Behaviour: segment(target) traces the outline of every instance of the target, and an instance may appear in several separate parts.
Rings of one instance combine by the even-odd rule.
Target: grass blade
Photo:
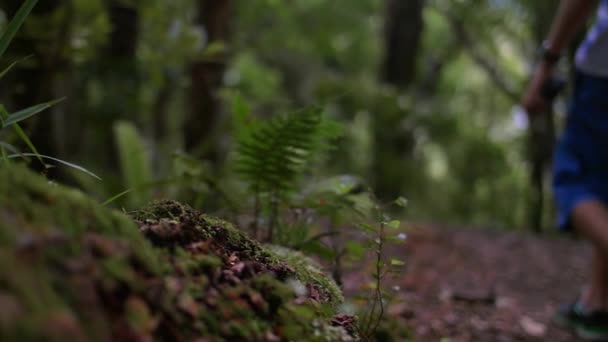
[[[101,203],[102,206],[106,206],[110,204],[120,198],[132,192],[133,190],[134,189],[130,189],[123,191]]]
[[[17,148],[12,145],[2,141],[0,141],[0,147],[14,154],[18,154],[20,153]]]
[[[2,127],[5,128],[9,126],[17,123],[35,115],[43,111],[64,100],[65,98],[60,99],[51,101],[33,106],[19,111],[9,115],[6,119],[3,120]]]
[[[20,138],[20,139],[24,141],[30,150],[37,155],[39,155],[39,153],[29,138],[17,123],[16,122],[13,126],[17,134]],[[0,105],[0,121],[4,122],[4,119],[8,118],[10,116],[4,107],[4,106]],[[42,158],[38,157],[38,159],[44,166],[44,160],[43,162]]]
[[[34,157],[46,159],[51,160],[79,171],[89,175],[99,180],[103,180],[101,178],[92,172],[82,167],[72,163],[55,158],[49,156],[31,153],[20,153],[18,154],[13,154],[6,156],[10,159],[29,157]]]
[[[10,43],[25,20],[32,10],[38,1],[39,0],[26,0],[12,19],[7,28],[0,38],[0,57],[4,54]]]
[[[0,73],[0,79],[1,79],[11,70],[18,64],[30,58],[32,56],[27,56],[27,57],[17,60],[13,62],[1,72]]]
[[[0,144],[0,150],[2,157],[2,159],[3,161],[8,163],[9,161],[8,156],[6,152],[6,149],[2,146]]]

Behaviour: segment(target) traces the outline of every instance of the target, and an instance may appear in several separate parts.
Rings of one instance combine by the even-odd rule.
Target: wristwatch
[[[553,65],[557,63],[561,58],[561,54],[556,52],[552,50],[550,45],[548,41],[544,41],[541,46],[540,55],[541,59],[545,62],[550,65]]]

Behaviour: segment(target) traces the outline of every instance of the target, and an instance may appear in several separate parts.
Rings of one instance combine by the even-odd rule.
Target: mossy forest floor
[[[584,243],[563,237],[559,238],[518,233],[492,232],[485,230],[444,229],[427,227],[415,229],[410,232],[405,250],[389,250],[389,254],[406,261],[403,273],[391,283],[399,288],[396,298],[389,307],[389,315],[409,328],[414,337],[413,341],[439,341],[444,337],[448,341],[548,341],[555,342],[578,341],[573,335],[552,323],[552,318],[559,305],[574,300],[586,276],[586,270],[590,251]],[[364,281],[366,271],[358,267],[345,277],[346,294],[355,293]]]
[[[0,341],[339,341],[352,341],[354,336],[353,317],[337,313],[337,309],[343,298],[335,283],[323,274],[310,259],[284,250],[278,253],[251,240],[230,224],[175,202],[163,201],[128,215],[105,208],[80,192],[51,183],[19,166],[0,167]]]

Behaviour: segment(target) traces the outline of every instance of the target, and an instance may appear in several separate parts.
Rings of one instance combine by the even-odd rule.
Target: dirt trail
[[[389,308],[389,313],[409,327],[414,336],[414,341],[438,341],[442,338],[453,341],[578,341],[573,335],[552,323],[552,317],[560,304],[573,300],[586,276],[585,268],[588,262],[589,248],[582,242],[565,238],[543,237],[517,233],[493,232],[478,230],[453,230],[433,228],[425,228],[409,234],[407,245],[403,250],[394,249],[387,252],[406,261],[406,266],[402,274],[390,283],[399,286],[396,299]],[[347,277],[345,284],[361,283],[361,271],[352,271]],[[357,289],[347,288],[347,293]]]

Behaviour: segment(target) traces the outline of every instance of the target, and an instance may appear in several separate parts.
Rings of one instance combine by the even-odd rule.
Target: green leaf
[[[368,249],[362,244],[356,241],[348,241],[345,246],[348,253],[353,259],[359,260],[363,258],[368,251]]]
[[[1,147],[6,150],[14,154],[18,154],[19,152],[17,148],[12,145],[2,141],[0,141],[0,147]]]
[[[378,230],[375,227],[369,224],[365,223],[361,223],[357,226],[363,231],[369,233],[374,233]]]
[[[388,228],[397,229],[399,228],[401,223],[400,222],[399,220],[393,220],[387,223]]]
[[[101,181],[101,178],[92,172],[82,167],[75,164],[45,155],[41,155],[37,153],[20,153],[18,154],[13,154],[6,156],[10,159],[30,157],[34,157],[46,159],[51,160],[79,171],[89,175]]]
[[[121,170],[124,184],[124,188],[139,189],[129,195],[128,200],[130,206],[136,207],[145,203],[150,198],[151,194],[150,189],[146,189],[145,185],[153,182],[153,177],[151,173],[152,168],[146,150],[145,141],[133,123],[125,121],[119,121],[114,124],[114,132],[116,145],[118,149]]]
[[[123,191],[108,199],[101,204],[102,206],[106,206],[110,204],[120,198],[128,194],[134,190],[132,189],[128,189],[124,191]]]
[[[398,243],[402,242],[402,240],[395,236],[389,236],[385,237],[385,240],[392,243]]]
[[[405,264],[406,263],[398,259],[391,259],[390,263],[392,267],[393,266],[404,266]]]
[[[2,160],[5,162],[8,162],[9,161],[8,156],[6,152],[6,149],[2,146],[0,144],[0,151],[2,156]]]
[[[60,99],[36,105],[19,111],[9,115],[6,119],[4,119],[2,123],[2,127],[5,128],[11,125],[15,124],[41,112],[64,100],[65,98]]]
[[[24,141],[28,147],[34,154],[39,155],[39,153],[29,138],[17,123],[16,122],[13,126],[15,131],[20,138],[20,139]],[[4,122],[5,119],[9,117],[9,115],[3,105],[0,105],[0,122]],[[39,157],[37,157],[40,162],[40,163],[44,165],[44,161]]]
[[[406,207],[408,204],[408,200],[406,198],[402,197],[398,197],[394,202],[397,206],[404,207]]]
[[[251,110],[247,102],[243,98],[241,94],[237,92],[234,92],[231,97],[232,121],[234,134],[239,139],[243,139],[242,135],[251,129],[249,121],[249,115]]]
[[[2,57],[9,45],[12,40],[21,26],[24,22],[38,1],[39,0],[26,0],[12,19],[5,31],[0,38],[0,57]]]
[[[21,59],[13,62],[1,72],[0,73],[0,79],[1,79],[11,70],[19,63],[20,63],[30,58],[32,56],[28,56],[26,57]]]
[[[44,164],[44,162],[41,157],[40,154],[29,138],[23,130],[18,124],[13,124],[14,128],[17,134],[20,138],[22,140],[23,140],[28,147],[42,164]]]

